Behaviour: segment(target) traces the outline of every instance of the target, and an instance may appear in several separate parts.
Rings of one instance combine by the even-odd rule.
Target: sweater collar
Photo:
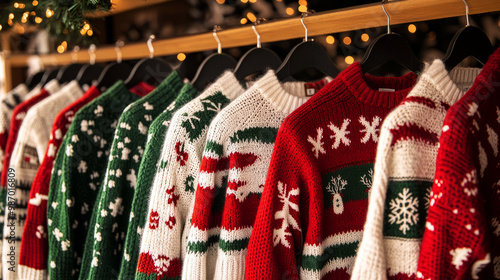
[[[456,67],[449,72],[446,69],[444,64],[440,59],[435,59],[430,66],[423,71],[422,78],[425,78],[432,82],[436,87],[440,95],[440,99],[444,101],[447,104],[452,105],[466,93],[464,92],[471,87],[476,77],[481,72],[481,68],[474,68]],[[432,99],[435,99],[435,96],[428,96]]]
[[[213,84],[208,87],[205,91],[212,92],[219,90],[228,98],[231,100],[233,100],[244,92],[244,89],[235,76],[231,70],[228,70],[223,73]]]
[[[415,84],[417,79],[417,75],[411,72],[399,77],[378,77],[362,73],[362,72],[359,62],[355,62],[340,74],[336,79],[341,79],[345,83],[351,94],[361,102],[377,107],[394,108],[409,93]],[[345,92],[337,91],[338,97],[342,99],[346,99],[351,98]]]

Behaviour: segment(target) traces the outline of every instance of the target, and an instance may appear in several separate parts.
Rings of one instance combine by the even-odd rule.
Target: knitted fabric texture
[[[67,279],[77,277],[81,262],[90,219],[94,205],[105,171],[112,141],[119,117],[127,105],[139,99],[139,96],[127,90],[123,82],[119,81],[108,90],[78,111],[65,137],[57,154],[50,182],[47,213],[49,254],[48,253],[49,278],[54,279]],[[94,228],[89,231],[93,235]]]
[[[500,279],[500,178],[499,167],[500,161],[498,137],[500,133],[500,49],[497,49],[490,57],[471,89],[454,105],[449,110],[443,124],[437,161],[435,180],[432,189],[430,205],[418,265],[418,279]]]
[[[368,189],[370,185],[365,183],[373,166],[380,125],[385,116],[408,94],[417,77],[412,73],[396,78],[382,78],[363,74],[359,63],[354,63],[303,105],[286,118],[279,130],[264,189],[249,244],[246,262],[246,279],[295,279],[299,277],[303,279],[349,279],[358,245],[361,239],[368,205]]]
[[[113,141],[106,171],[104,182],[97,197],[98,205],[93,213],[95,224],[90,226],[96,228],[93,240],[93,246],[85,248],[84,261],[90,253],[92,261],[90,265],[82,267],[80,274],[80,279],[86,278],[91,279],[106,279],[115,278],[119,272],[122,256],[128,257],[128,251],[122,251],[129,220],[134,214],[130,212],[133,197],[136,186],[139,167],[147,140],[148,129],[153,120],[174,100],[182,85],[182,81],[175,70],[151,93],[135,102],[126,108],[120,117]],[[129,278],[133,278],[134,273]]]
[[[198,95],[198,91],[193,88],[191,84],[186,83],[181,90],[174,102],[168,106],[166,110],[157,117],[150,126],[148,133],[148,139],[137,177],[137,184],[132,204],[131,212],[133,215],[129,222],[125,242],[124,249],[127,253],[122,258],[119,279],[128,279],[135,275],[139,258],[140,240],[146,221],[147,215],[149,194],[158,165],[162,147],[165,139],[165,135],[167,131],[172,117],[175,112]]]
[[[232,72],[227,71],[199,96],[177,111],[173,117],[165,139],[159,166],[153,182],[150,197],[148,220],[144,230],[137,271],[137,279],[150,279],[176,277],[181,277],[181,259],[185,253],[186,243],[190,225],[190,219],[195,189],[208,127],[212,120],[220,110],[244,91]]]
[[[441,60],[435,60],[422,74],[418,82],[410,93],[393,112],[388,115],[381,127],[374,170],[366,182],[371,185],[368,212],[362,240],[356,259],[352,279],[416,279],[418,258],[425,225],[431,188],[435,173],[438,142],[446,112],[465,92],[473,83],[480,70],[476,68],[455,68],[449,74]]]
[[[3,252],[11,252],[15,246],[15,255],[17,260],[19,260],[19,252],[23,228],[27,213],[27,209],[31,185],[42,160],[50,137],[50,128],[58,112],[79,98],[83,93],[76,81],[72,81],[54,94],[46,98],[30,108],[26,115],[20,128],[17,140],[12,155],[9,168],[15,169],[15,190],[16,208],[6,214],[11,221],[13,215],[16,221],[15,236],[16,240],[15,244],[4,244]],[[15,267],[20,279],[26,279],[25,271]],[[18,277],[7,271],[8,277],[4,274],[4,278],[13,279],[17,279]],[[13,236],[11,227],[4,227],[4,234],[8,231],[11,239]],[[12,186],[9,185],[9,192]]]
[[[43,160],[39,167],[32,184],[31,189],[25,224],[22,237],[20,250],[19,271],[24,274],[19,278],[24,279],[47,279],[47,258],[48,254],[47,225],[47,203],[51,174],[57,152],[69,127],[73,120],[76,112],[85,105],[97,97],[100,93],[96,87],[91,87],[86,93],[70,105],[58,113],[53,124],[49,140]]]
[[[192,226],[189,234],[186,261],[183,270],[183,275],[190,275],[185,279],[244,279],[245,258],[249,239],[266,177],[278,129],[285,118],[294,110],[307,101],[305,90],[314,86],[299,82],[280,84],[272,70],[264,75],[251,88],[220,112],[210,124],[201,165],[192,219]],[[326,85],[327,81],[319,81],[318,87]]]

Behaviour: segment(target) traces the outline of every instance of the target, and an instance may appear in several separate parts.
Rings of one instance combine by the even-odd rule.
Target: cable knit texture
[[[173,117],[165,139],[159,166],[153,182],[148,212],[148,219],[141,244],[137,275],[139,279],[163,279],[181,276],[181,259],[185,254],[186,242],[190,226],[190,219],[195,187],[197,183],[199,170],[208,127],[212,119],[228,104],[244,91],[232,72],[227,71],[199,96],[177,111]]]
[[[96,87],[91,87],[84,95],[58,113],[52,126],[49,140],[43,160],[36,174],[31,187],[26,219],[21,242],[19,268],[19,277],[22,279],[47,279],[47,274],[48,239],[47,238],[47,203],[51,174],[57,152],[69,127],[73,120],[76,112],[85,105],[97,97],[100,93]]]
[[[363,235],[353,272],[352,279],[416,279],[418,259],[429,203],[431,187],[434,178],[439,137],[446,112],[472,85],[475,78],[481,70],[476,68],[455,68],[449,74],[441,60],[435,60],[423,73],[414,88],[395,110],[389,114],[382,124],[377,150],[373,177],[370,193],[368,213]]]
[[[81,89],[76,81],[72,81],[54,94],[46,98],[30,108],[25,117],[20,128],[18,136],[12,155],[9,168],[15,170],[15,191],[16,207],[13,211],[9,211],[7,216],[11,219],[11,215],[16,215],[15,244],[4,244],[3,252],[10,252],[15,246],[16,255],[16,259],[19,260],[19,252],[23,228],[27,213],[27,209],[31,185],[42,160],[49,140],[50,129],[56,116],[59,111],[80,97],[83,93]],[[16,267],[15,270],[18,271],[19,279],[25,279],[24,271]],[[5,227],[4,234],[10,231],[11,239],[13,235],[10,228]],[[18,279],[13,273],[8,273],[10,279]],[[9,192],[12,186],[9,183]]]
[[[435,179],[432,188],[430,205],[418,266],[417,276],[421,279],[500,279],[500,178],[499,167],[500,161],[498,137],[500,133],[500,49],[497,49],[490,57],[471,89],[454,105],[449,110],[443,124],[438,154]]]
[[[172,116],[179,109],[198,95],[198,91],[193,88],[191,84],[186,83],[182,88],[175,101],[168,106],[153,122],[150,126],[148,132],[148,139],[137,177],[137,184],[133,199],[131,210],[131,217],[128,226],[125,242],[124,249],[127,253],[123,255],[121,265],[119,278],[124,280],[132,278],[135,274],[137,267],[139,256],[140,242],[146,221],[147,215],[149,196],[153,181],[159,162],[162,147],[165,139],[165,135],[169,127]]]
[[[369,176],[373,166],[380,125],[385,116],[408,94],[416,80],[416,75],[411,73],[401,77],[381,78],[363,74],[359,63],[354,63],[303,105],[286,118],[279,130],[264,189],[249,244],[246,262],[246,279],[309,279],[349,279],[365,221],[368,203]]]
[[[140,96],[127,90],[123,82],[119,81],[108,90],[78,111],[65,137],[57,154],[50,182],[49,191],[47,216],[49,253],[48,257],[49,275],[50,279],[67,279],[77,277],[82,261],[83,249],[90,219],[96,198],[106,167],[112,141],[119,117],[126,106],[140,98]],[[93,234],[95,228],[91,228],[89,233]]]
[[[194,261],[184,264],[183,271],[186,279],[244,279],[245,258],[249,239],[269,166],[275,140],[279,127],[287,115],[307,101],[306,88],[320,88],[328,83],[322,79],[316,85],[299,82],[280,84],[272,70],[264,75],[251,88],[220,112],[211,123],[209,128],[201,165],[192,219],[192,224],[188,240],[187,255]]]
[[[175,98],[182,85],[179,75],[174,70],[154,91],[128,106],[120,117],[113,141],[102,188],[100,188],[97,198],[97,206],[91,220],[96,222],[89,226],[95,230],[92,243],[85,247],[84,260],[90,258],[85,255],[91,255],[91,265],[82,267],[80,274],[80,280],[84,275],[88,279],[107,279],[116,278],[119,273],[121,259],[123,255],[128,255],[128,251],[122,251],[125,240],[125,234],[128,226],[129,218],[133,217],[130,211],[137,180],[137,175],[147,139],[147,132],[150,124]]]

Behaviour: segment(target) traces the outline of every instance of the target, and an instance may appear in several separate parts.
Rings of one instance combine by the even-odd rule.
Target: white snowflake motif
[[[98,228],[101,226],[98,224],[96,224],[96,226],[94,230],[94,239],[100,242],[101,240],[102,242],[102,237],[100,232],[98,232]]]
[[[127,160],[129,159],[129,155],[131,151],[130,149],[126,148],[125,147],[122,151],[121,156],[121,160]]]
[[[169,127],[169,126],[171,122],[170,120],[166,120],[161,124],[165,126],[165,127]]]
[[[150,104],[148,103],[150,102],[146,102],[142,105],[146,108],[145,109],[149,111],[154,109],[154,106]]]
[[[51,226],[52,225],[52,221],[53,220],[49,219],[47,221],[48,226]]]
[[[500,236],[500,222],[495,216],[493,219],[492,217],[491,224],[492,228],[493,226],[494,232],[494,233],[497,237]]]
[[[428,220],[426,223],[426,228],[431,231],[434,231],[435,229],[434,225],[432,225]]]
[[[155,268],[156,271],[159,278],[160,278],[165,274],[163,273],[167,272],[170,266],[170,260],[168,257],[161,255],[154,255],[152,256]]]
[[[78,168],[77,168],[79,173],[86,173],[87,169],[87,165],[85,161],[80,161]]]
[[[68,240],[64,240],[66,241],[62,241],[61,244],[62,251],[67,251],[70,246],[70,241]]]
[[[390,203],[390,208],[391,212],[389,215],[389,222],[392,224],[397,223],[395,224],[400,225],[399,230],[406,234],[406,231],[410,229],[410,226],[414,225],[418,222],[419,218],[418,213],[418,198],[412,198],[412,194],[408,188],[404,188],[402,193],[399,193],[399,197],[391,200]]]
[[[317,134],[316,139],[315,139],[310,136],[309,135],[307,141],[313,145],[312,151],[315,153],[315,157],[317,158],[319,157],[319,153],[324,154],[326,154],[326,152],[323,146],[325,144],[322,142],[323,134],[323,129],[319,127],[317,129]]]
[[[29,201],[29,204],[36,206],[40,206],[42,201],[44,200],[48,200],[48,196],[46,195],[44,195],[37,193],[35,194],[35,198],[31,198]]]
[[[361,143],[366,143],[372,138],[375,143],[379,142],[378,141],[378,136],[379,128],[376,128],[379,126],[382,119],[381,118],[377,116],[373,117],[372,123],[368,122],[364,117],[365,116],[360,116],[359,121],[364,127],[364,129],[360,130],[360,133],[365,133],[364,137],[361,139]]]
[[[90,184],[89,182],[89,187],[93,190],[95,191],[97,188],[97,187],[92,181]]]
[[[100,158],[101,158],[101,157],[103,153],[102,151],[98,151],[97,153],[97,157]]]
[[[93,267],[98,267],[98,265],[99,261],[97,257],[93,257],[93,259],[91,265]]]
[[[201,121],[200,120],[200,118],[194,115],[194,112],[192,112],[193,114],[186,113],[181,116],[185,119],[183,120],[186,121],[186,120],[190,122],[192,129],[195,129],[195,124],[194,126],[193,120]]]
[[[125,144],[126,142],[126,144],[131,142],[131,139],[129,137],[125,137],[124,142]]]
[[[153,119],[152,115],[144,115],[144,119],[147,121],[150,121],[150,123]]]
[[[101,217],[106,217],[108,213],[107,210],[103,209],[101,211]]]
[[[50,266],[52,268],[56,268],[56,265],[54,261],[51,261]]]
[[[141,134],[146,135],[148,130],[148,126],[143,125],[141,121],[140,123],[139,121],[138,128]]]
[[[461,183],[461,185],[464,189],[464,192],[469,196],[475,196],[478,194],[477,181],[477,174],[476,170],[472,170],[466,174]]]
[[[51,157],[55,157],[57,149],[56,146],[53,145],[53,143],[50,143],[48,149],[47,156]]]
[[[334,213],[338,215],[343,213],[344,209],[344,207],[342,197],[342,192],[347,184],[347,181],[342,179],[340,175],[338,175],[337,178],[332,177],[326,188],[328,192],[332,194],[333,206]]]
[[[69,143],[66,147],[66,155],[69,157],[73,156],[74,151],[73,150],[73,146],[70,144]]]
[[[37,230],[35,234],[38,239],[46,238],[47,237],[47,233],[46,235],[43,225],[39,225],[37,228]]]
[[[111,214],[114,217],[116,217],[118,214],[121,215],[124,209],[124,207],[122,204],[122,198],[115,198],[115,202],[110,202],[109,207],[110,210],[112,211]]]
[[[139,155],[135,154],[133,157],[133,159],[137,164],[139,161]]]
[[[120,128],[125,128],[126,130],[130,130],[131,128],[132,127],[128,124],[123,122],[121,123],[120,124]]]
[[[100,148],[104,148],[107,143],[108,142],[104,139],[101,139],[100,142]]]
[[[58,205],[58,202],[52,202],[51,207],[52,205],[53,210],[54,208],[55,210]]]
[[[61,130],[59,129],[58,128],[55,132],[55,137],[57,140],[61,139],[63,135]]]
[[[281,227],[277,229],[275,227],[273,230],[273,243],[275,247],[280,243],[287,248],[291,248],[286,236],[291,236],[291,234],[288,230],[288,225],[291,225],[296,230],[300,231],[300,227],[295,219],[290,213],[290,207],[297,212],[299,212],[299,206],[294,202],[290,201],[293,196],[298,197],[300,190],[297,188],[288,189],[287,185],[282,183],[283,182],[278,181],[278,185],[277,187],[279,192],[278,197],[283,206],[281,210],[277,211],[274,216],[274,220],[278,220],[282,219]]]
[[[57,228],[55,228],[52,232],[53,234],[57,240],[58,241],[60,241],[60,239],[63,235],[63,233]]]
[[[81,125],[80,123],[81,128],[79,129],[83,132],[86,132],[88,129],[88,121],[86,120],[82,120]]]
[[[126,248],[124,251],[124,257],[126,261],[130,261],[130,255],[128,254]]]
[[[108,183],[108,188],[114,188],[115,186],[115,181],[113,180],[109,180]]]
[[[347,131],[347,126],[351,123],[350,119],[344,119],[342,126],[339,128],[332,123],[331,123],[327,126],[331,129],[330,130],[335,134],[330,136],[330,139],[335,138],[334,144],[332,146],[333,149],[337,149],[339,147],[341,142],[345,145],[349,147],[351,140],[347,138],[347,135],[350,134],[350,131]]]
[[[135,170],[134,169],[130,169],[130,173],[126,176],[126,180],[130,182],[130,186],[135,189],[136,188],[136,184],[137,178],[135,172]]]
[[[117,169],[115,175],[117,178],[121,177],[122,173],[121,169]]]
[[[373,172],[374,174],[373,168],[371,168],[368,170],[368,174],[364,174],[360,179],[360,181],[367,189],[368,195],[370,195],[372,185],[373,177]]]
[[[478,104],[474,102],[470,103],[472,104],[469,104],[468,116],[472,116],[476,113],[478,108]]]
[[[95,110],[94,109],[94,114],[98,117],[102,116],[102,114],[104,110],[102,106],[100,105],[99,104]]]
[[[472,250],[469,248],[463,247],[465,248],[458,248],[454,249],[449,252],[452,257],[452,263],[458,271],[463,264],[468,258]]]
[[[68,207],[72,207],[74,204],[74,197],[70,198],[72,199],[66,199],[66,204]]]
[[[124,142],[118,142],[117,147],[118,149],[122,149],[126,146],[124,146]]]

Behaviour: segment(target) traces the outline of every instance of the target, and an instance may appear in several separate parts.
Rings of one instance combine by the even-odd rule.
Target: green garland
[[[86,47],[92,43],[96,43],[95,32],[86,32],[93,29],[85,16],[92,13],[109,11],[112,5],[110,0],[37,0],[33,1],[21,0],[12,0],[8,7],[0,11],[0,19],[1,31],[5,31],[15,27],[17,22],[24,25],[36,25],[47,30],[49,34],[56,38],[58,44],[66,40],[69,49],[73,45],[78,45],[82,47]],[[82,30],[85,27],[89,28]]]

